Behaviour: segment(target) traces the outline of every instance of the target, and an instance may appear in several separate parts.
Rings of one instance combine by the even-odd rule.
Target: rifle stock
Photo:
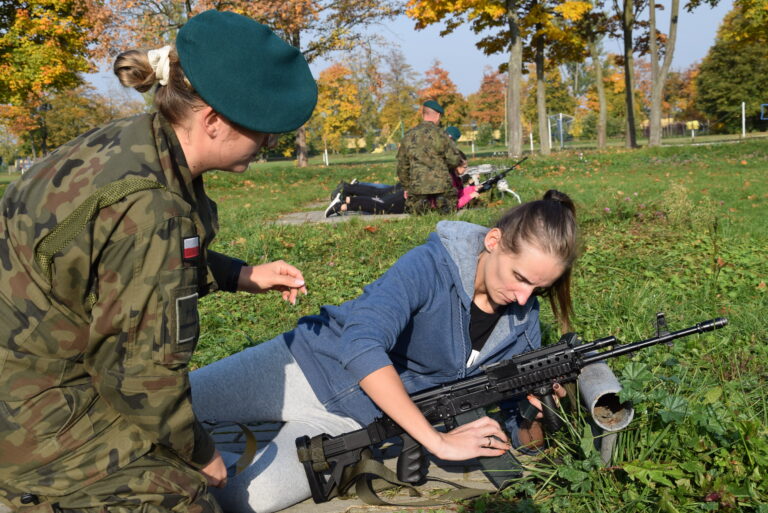
[[[443,424],[449,430],[469,421],[481,409],[507,399],[523,398],[534,392],[539,398],[551,397],[553,384],[574,382],[584,366],[600,361],[632,353],[657,344],[668,343],[676,339],[721,328],[728,324],[727,318],[715,318],[675,332],[662,331],[660,327],[664,322],[663,314],[657,314],[658,335],[638,342],[623,344],[612,336],[584,343],[573,333],[568,333],[556,344],[518,355],[506,360],[483,367],[482,374],[413,394],[411,398],[432,425]],[[403,429],[387,416],[383,416],[362,429],[333,437],[324,434],[311,438],[305,436],[296,439],[297,451],[305,469],[314,501],[322,503],[345,491],[344,470],[360,461],[363,449],[404,433]],[[412,441],[405,452],[408,462],[398,463],[398,478],[403,482],[418,483],[426,474],[426,469],[416,450],[424,450]],[[513,477],[514,469],[507,467],[511,474],[494,479],[487,473],[488,477],[499,487],[501,481]],[[613,349],[599,351],[608,347]]]

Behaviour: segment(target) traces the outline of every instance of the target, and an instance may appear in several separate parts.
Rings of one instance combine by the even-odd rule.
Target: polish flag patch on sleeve
[[[186,260],[195,258],[199,256],[200,249],[199,244],[199,239],[198,235],[193,237],[185,238],[183,240],[183,258]]]

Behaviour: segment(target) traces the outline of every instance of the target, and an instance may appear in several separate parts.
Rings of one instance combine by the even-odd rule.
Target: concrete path
[[[345,222],[355,218],[361,219],[367,222],[375,222],[381,220],[392,220],[408,218],[410,214],[378,214],[374,215],[357,212],[348,212],[340,216],[325,217],[325,210],[315,210],[311,211],[291,213],[280,216],[275,222],[278,224],[294,224],[317,223],[334,223]],[[314,207],[320,206],[318,205],[311,205]]]

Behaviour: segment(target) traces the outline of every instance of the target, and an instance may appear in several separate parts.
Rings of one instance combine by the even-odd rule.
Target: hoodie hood
[[[439,221],[434,234],[448,254],[456,267],[451,267],[451,271],[454,276],[454,280],[464,294],[462,297],[468,309],[474,294],[474,285],[476,274],[478,257],[484,248],[484,238],[489,229],[479,225],[461,221]]]

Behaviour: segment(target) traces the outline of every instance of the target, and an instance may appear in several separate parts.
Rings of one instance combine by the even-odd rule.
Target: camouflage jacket
[[[205,194],[202,178],[192,178],[176,136],[167,121],[155,113],[117,121],[90,132],[62,146],[8,187],[0,204],[0,470],[0,490],[6,488],[55,498],[99,479],[148,452],[154,444],[167,447],[182,460],[199,468],[211,460],[214,449],[211,439],[196,420],[191,407],[187,365],[199,337],[197,298],[218,288],[217,279],[243,263],[206,250],[218,228],[215,204]]]
[[[459,150],[445,132],[434,123],[425,121],[408,131],[402,141],[397,156],[397,173],[399,181],[410,194],[433,194],[444,193],[453,189],[450,170],[456,168],[462,160]]]

